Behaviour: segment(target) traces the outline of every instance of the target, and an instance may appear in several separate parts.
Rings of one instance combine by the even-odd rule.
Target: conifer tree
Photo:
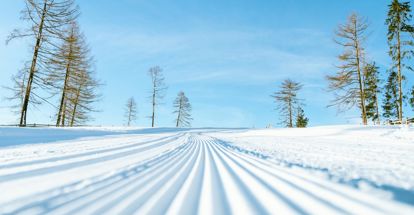
[[[380,123],[379,104],[378,103],[378,94],[380,93],[380,89],[379,84],[380,84],[378,66],[376,66],[375,62],[370,64],[366,64],[364,67],[364,84],[366,104],[366,112],[367,118],[373,120],[371,121],[377,124],[381,124]]]
[[[101,95],[97,91],[101,84],[94,76],[94,70],[87,69],[89,70],[80,70],[74,78],[73,83],[69,92],[68,99],[66,106],[66,117],[68,121],[68,126],[80,125],[92,120],[91,113],[99,111],[95,109],[94,104],[100,99]]]
[[[410,94],[410,96],[409,103],[413,110],[414,110],[414,87],[412,87]]]
[[[296,127],[300,128],[304,128],[307,127],[309,119],[305,116],[304,111],[301,107],[298,107],[298,111],[296,119]]]
[[[54,57],[54,48],[57,47],[58,42],[62,37],[62,30],[76,19],[78,15],[78,8],[75,7],[74,0],[25,0],[25,8],[22,12],[22,19],[29,23],[29,28],[22,30],[14,30],[7,39],[7,43],[16,38],[30,37],[34,39],[32,59],[30,61],[30,66],[28,69],[25,86],[23,100],[20,113],[20,126],[26,126],[27,120],[28,105],[35,94],[33,91],[35,86],[44,87],[43,77],[46,73],[45,68],[49,59]]]
[[[152,111],[152,115],[150,116],[151,120],[151,127],[155,127],[156,107],[160,104],[162,99],[164,98],[167,87],[165,86],[164,79],[162,72],[162,69],[158,66],[156,66],[149,69],[148,73],[151,78],[151,83],[152,87],[150,99],[151,99]]]
[[[46,80],[47,85],[51,87],[54,91],[54,93],[59,95],[59,101],[56,126],[71,126],[83,123],[89,120],[89,113],[95,111],[91,104],[99,99],[96,89],[99,85],[98,81],[94,78],[92,66],[93,59],[89,55],[89,49],[86,44],[84,36],[81,32],[77,23],[73,22],[66,32],[63,42],[56,53],[55,57],[50,60],[48,66],[49,74]]]
[[[397,98],[388,99],[388,101],[395,100],[397,101],[398,115],[398,120],[402,122],[403,116],[403,101],[404,97],[403,92],[403,82],[404,78],[403,69],[413,70],[406,64],[405,60],[412,55],[412,47],[414,44],[412,40],[414,29],[412,25],[410,25],[412,18],[410,2],[401,2],[398,0],[392,0],[392,2],[389,6],[388,17],[387,15],[386,23],[388,27],[388,35],[389,54],[392,59],[393,63],[391,70],[392,71],[396,70],[396,80]],[[393,79],[394,74],[391,72],[389,80]],[[387,108],[388,107],[395,106],[392,104],[388,104]],[[393,93],[389,93],[388,96],[394,96]],[[391,88],[391,82],[390,85]]]
[[[137,118],[137,105],[134,98],[132,97],[130,98],[129,98],[126,104],[125,113],[125,115],[124,115],[126,119],[127,126],[130,126]]]
[[[300,105],[300,100],[298,97],[298,92],[303,86],[298,82],[293,81],[289,79],[285,79],[282,83],[279,90],[275,92],[272,96],[274,98],[277,105],[276,110],[278,110],[280,115],[282,119],[282,124],[287,127],[292,128],[294,125],[294,119],[296,114],[295,111]]]
[[[191,125],[191,119],[192,121],[191,114],[192,107],[191,105],[188,98],[185,95],[183,91],[180,91],[177,96],[177,97],[174,102],[174,105],[175,111],[172,113],[177,114],[176,123],[176,127],[190,127]]]
[[[338,70],[336,74],[327,76],[327,80],[329,81],[329,90],[334,92],[335,99],[332,102],[330,106],[337,106],[339,111],[348,110],[356,105],[360,108],[361,112],[362,123],[366,126],[367,122],[365,99],[363,72],[364,52],[363,43],[366,39],[366,32],[368,27],[368,23],[366,19],[360,17],[354,13],[348,19],[347,24],[340,24],[336,32],[336,43],[344,48],[343,53],[337,57],[341,63],[341,65],[337,66]]]
[[[57,89],[57,94],[60,94],[59,101],[57,117],[56,126],[65,126],[66,115],[70,91],[73,91],[74,89],[71,83],[82,68],[84,62],[81,61],[85,60],[84,51],[81,43],[82,43],[80,34],[79,29],[76,23],[74,22],[65,35],[64,40],[62,44],[58,49],[57,55],[52,59],[50,60],[49,69],[51,72],[47,80],[50,85]]]
[[[394,119],[399,117],[399,104],[398,99],[397,72],[393,71],[390,71],[385,87],[383,102],[382,108],[383,110],[383,117],[387,119]]]

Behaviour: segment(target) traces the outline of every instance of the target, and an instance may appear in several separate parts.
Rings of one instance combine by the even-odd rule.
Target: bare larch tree
[[[367,123],[364,86],[363,73],[364,52],[363,43],[366,39],[366,32],[368,27],[367,20],[358,16],[358,15],[354,13],[348,19],[347,23],[339,25],[336,34],[335,42],[344,48],[344,52],[338,56],[338,58],[342,65],[337,66],[338,70],[333,76],[329,75],[326,77],[329,82],[329,90],[333,92],[335,97],[330,106],[337,106],[339,111],[347,110],[358,104],[361,111],[362,124],[366,125]]]
[[[152,114],[150,117],[152,121],[151,126],[153,127],[155,126],[156,108],[160,103],[161,105],[161,100],[164,98],[167,87],[165,86],[164,79],[162,72],[162,69],[158,66],[156,66],[149,69],[148,73],[151,78],[151,81],[152,87],[150,99],[151,99],[152,110]]]
[[[77,75],[79,75],[81,70],[84,70],[87,49],[84,49],[84,43],[83,38],[79,31],[77,24],[74,21],[65,33],[63,43],[58,48],[58,50],[54,58],[50,59],[50,63],[48,65],[48,69],[51,71],[46,79],[49,86],[51,86],[56,90],[56,94],[60,94],[57,117],[56,126],[65,126],[65,124],[69,94],[75,90],[73,83]]]
[[[36,94],[32,93],[33,87],[35,85],[42,87],[44,84],[42,79],[44,74],[46,73],[45,68],[47,64],[46,62],[54,55],[54,50],[60,38],[62,38],[62,30],[76,19],[78,15],[78,9],[75,5],[73,0],[25,0],[25,8],[22,12],[22,19],[30,23],[28,29],[18,30],[14,30],[7,39],[7,43],[16,38],[30,37],[34,39],[33,53],[25,84],[24,96],[21,109],[20,120],[20,126],[25,126],[27,121],[27,112],[31,97]]]
[[[134,98],[132,97],[127,100],[127,101],[125,109],[125,115],[124,115],[126,119],[127,126],[130,126],[137,118],[137,105]]]
[[[294,120],[296,112],[301,105],[300,100],[298,97],[298,91],[304,86],[298,82],[293,81],[289,79],[285,79],[281,85],[279,90],[272,95],[277,105],[276,109],[278,110],[282,119],[282,124],[287,127],[292,128],[294,124]]]
[[[93,104],[100,100],[101,96],[97,91],[102,84],[95,78],[94,74],[94,70],[81,70],[79,75],[77,75],[75,80],[74,89],[69,97],[67,108],[68,113],[67,116],[70,120],[69,124],[70,126],[79,125],[83,124],[93,119],[90,114],[97,111]]]
[[[190,127],[192,118],[191,117],[191,113],[192,107],[188,99],[183,91],[180,91],[177,96],[177,97],[174,102],[173,106],[175,109],[174,114],[177,114],[176,123],[176,127]]]
[[[90,53],[83,34],[81,34],[77,23],[74,21],[67,31],[62,44],[58,49],[58,52],[48,65],[48,69],[51,71],[46,79],[47,85],[52,87],[55,94],[60,94],[56,125],[57,126],[73,126],[76,124],[80,124],[90,120],[89,113],[95,111],[95,110],[91,104],[95,102],[100,98],[96,91],[97,87],[100,85],[94,76],[94,72],[92,68],[93,60],[89,53]]]

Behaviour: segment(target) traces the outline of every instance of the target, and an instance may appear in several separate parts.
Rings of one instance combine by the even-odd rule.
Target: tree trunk
[[[61,123],[61,127],[64,127],[65,126],[66,112],[66,100],[63,105],[63,111]]]
[[[289,123],[288,127],[291,128],[293,127],[293,118],[292,120],[293,116],[292,109],[292,104],[290,100],[289,102],[289,106],[288,104],[289,108]]]
[[[129,109],[128,118],[127,126],[129,127],[130,126],[131,118],[131,109]]]
[[[131,122],[132,112],[132,101],[131,101],[128,106],[128,119],[127,126],[129,127]]]
[[[156,97],[155,86],[154,87],[154,88],[152,100],[152,127],[156,126],[155,125],[155,104],[156,106],[155,97]]]
[[[397,35],[397,58],[398,80],[399,89],[398,108],[398,119],[402,124],[403,112],[403,106],[402,108],[403,103],[402,86],[402,82],[401,63],[401,47],[400,34],[398,30]]]
[[[366,107],[365,104],[365,94],[362,80],[361,75],[361,67],[360,50],[358,40],[358,36],[356,32],[357,31],[354,32],[355,42],[356,55],[357,71],[359,85],[360,99],[360,104],[362,112],[362,119],[363,125],[367,125]],[[357,28],[357,24],[355,20],[354,25],[356,30]]]
[[[31,91],[34,75],[36,68],[37,60],[42,38],[43,32],[44,20],[46,15],[47,7],[47,1],[45,1],[42,13],[41,20],[35,46],[29,76],[27,83],[26,90],[22,107],[20,121],[19,126],[23,127],[26,126],[27,112]]]
[[[176,125],[176,127],[179,127],[179,123],[181,115],[182,103],[182,99],[184,98],[180,98],[180,102],[178,114]]]
[[[377,118],[377,124],[380,125],[380,121],[381,123],[380,118],[378,103],[378,96],[376,95],[375,105]]]
[[[74,121],[75,117],[78,104],[80,95],[80,90],[81,92],[82,85],[80,85],[77,91],[76,98],[74,102],[74,106],[71,118],[70,127],[73,127],[74,123]]]
[[[58,127],[60,122],[63,121],[62,116],[66,110],[65,111],[64,105],[66,97],[67,88],[69,77],[70,67],[70,63],[68,63],[66,69],[65,79],[64,83],[64,87],[62,93],[59,110],[57,119],[56,126]],[[63,127],[63,124],[62,125]]]

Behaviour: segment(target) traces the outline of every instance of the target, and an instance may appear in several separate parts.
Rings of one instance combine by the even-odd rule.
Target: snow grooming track
[[[266,159],[262,155],[245,150],[237,150],[229,143],[197,132],[188,132],[157,140],[133,144],[124,148],[116,147],[112,151],[97,149],[103,155],[92,158],[86,157],[95,153],[62,156],[62,161],[55,166],[43,166],[43,161],[28,163],[4,165],[11,173],[7,174],[0,174],[0,179],[6,186],[20,174],[22,181],[37,177],[47,176],[53,171],[65,171],[62,165],[79,168],[84,168],[86,172],[92,166],[109,164],[121,161],[120,165],[108,172],[48,189],[4,203],[0,203],[0,214],[159,214],[414,214],[414,209],[409,206],[376,198],[357,190],[309,175],[300,174],[289,168],[280,166]],[[31,171],[36,174],[12,172],[13,168],[19,168],[26,165],[35,165]],[[126,162],[125,157],[130,158],[148,155],[146,160],[138,160],[134,163]],[[55,160],[59,158],[49,158]]]

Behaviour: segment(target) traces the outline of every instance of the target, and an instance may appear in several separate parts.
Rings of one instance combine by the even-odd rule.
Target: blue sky
[[[326,108],[332,98],[326,91],[327,84],[323,77],[335,71],[336,56],[341,50],[332,40],[334,30],[339,23],[343,23],[352,12],[357,12],[370,20],[371,33],[366,45],[369,58],[376,61],[383,71],[388,68],[389,60],[387,53],[385,18],[389,1],[381,0],[362,1],[358,0],[307,0],[299,1],[289,0],[259,1],[237,0],[178,0],[174,1],[160,0],[77,0],[82,14],[79,21],[96,61],[97,77],[106,84],[100,89],[104,97],[97,105],[101,112],[94,114],[95,120],[92,124],[105,125],[120,125],[124,123],[123,114],[126,100],[133,95],[138,102],[139,116],[136,126],[150,126],[150,107],[148,98],[150,87],[150,80],[146,73],[149,67],[157,65],[163,68],[168,90],[163,104],[158,109],[157,126],[173,126],[172,103],[178,92],[182,90],[186,93],[193,105],[193,127],[212,126],[237,127],[264,127],[268,124],[276,124],[279,120],[278,114],[274,109],[275,105],[270,95],[276,90],[283,79],[290,78],[303,83],[304,88],[300,95],[306,102],[305,111],[312,125],[359,123],[358,111],[352,110],[338,116],[335,108]],[[10,86],[10,76],[22,67],[24,60],[30,58],[30,51],[27,47],[28,41],[13,41],[8,47],[1,41],[0,44],[0,86]],[[0,40],[4,41],[11,30],[26,25],[19,18],[19,12],[23,7],[22,1],[10,0],[3,0],[0,10]],[[33,109],[29,113],[28,123],[48,123],[54,113],[53,109],[45,105],[38,110]],[[14,122],[16,118],[7,107],[11,104],[1,99],[0,108],[0,124]],[[4,97],[8,92],[0,88],[0,96]]]

